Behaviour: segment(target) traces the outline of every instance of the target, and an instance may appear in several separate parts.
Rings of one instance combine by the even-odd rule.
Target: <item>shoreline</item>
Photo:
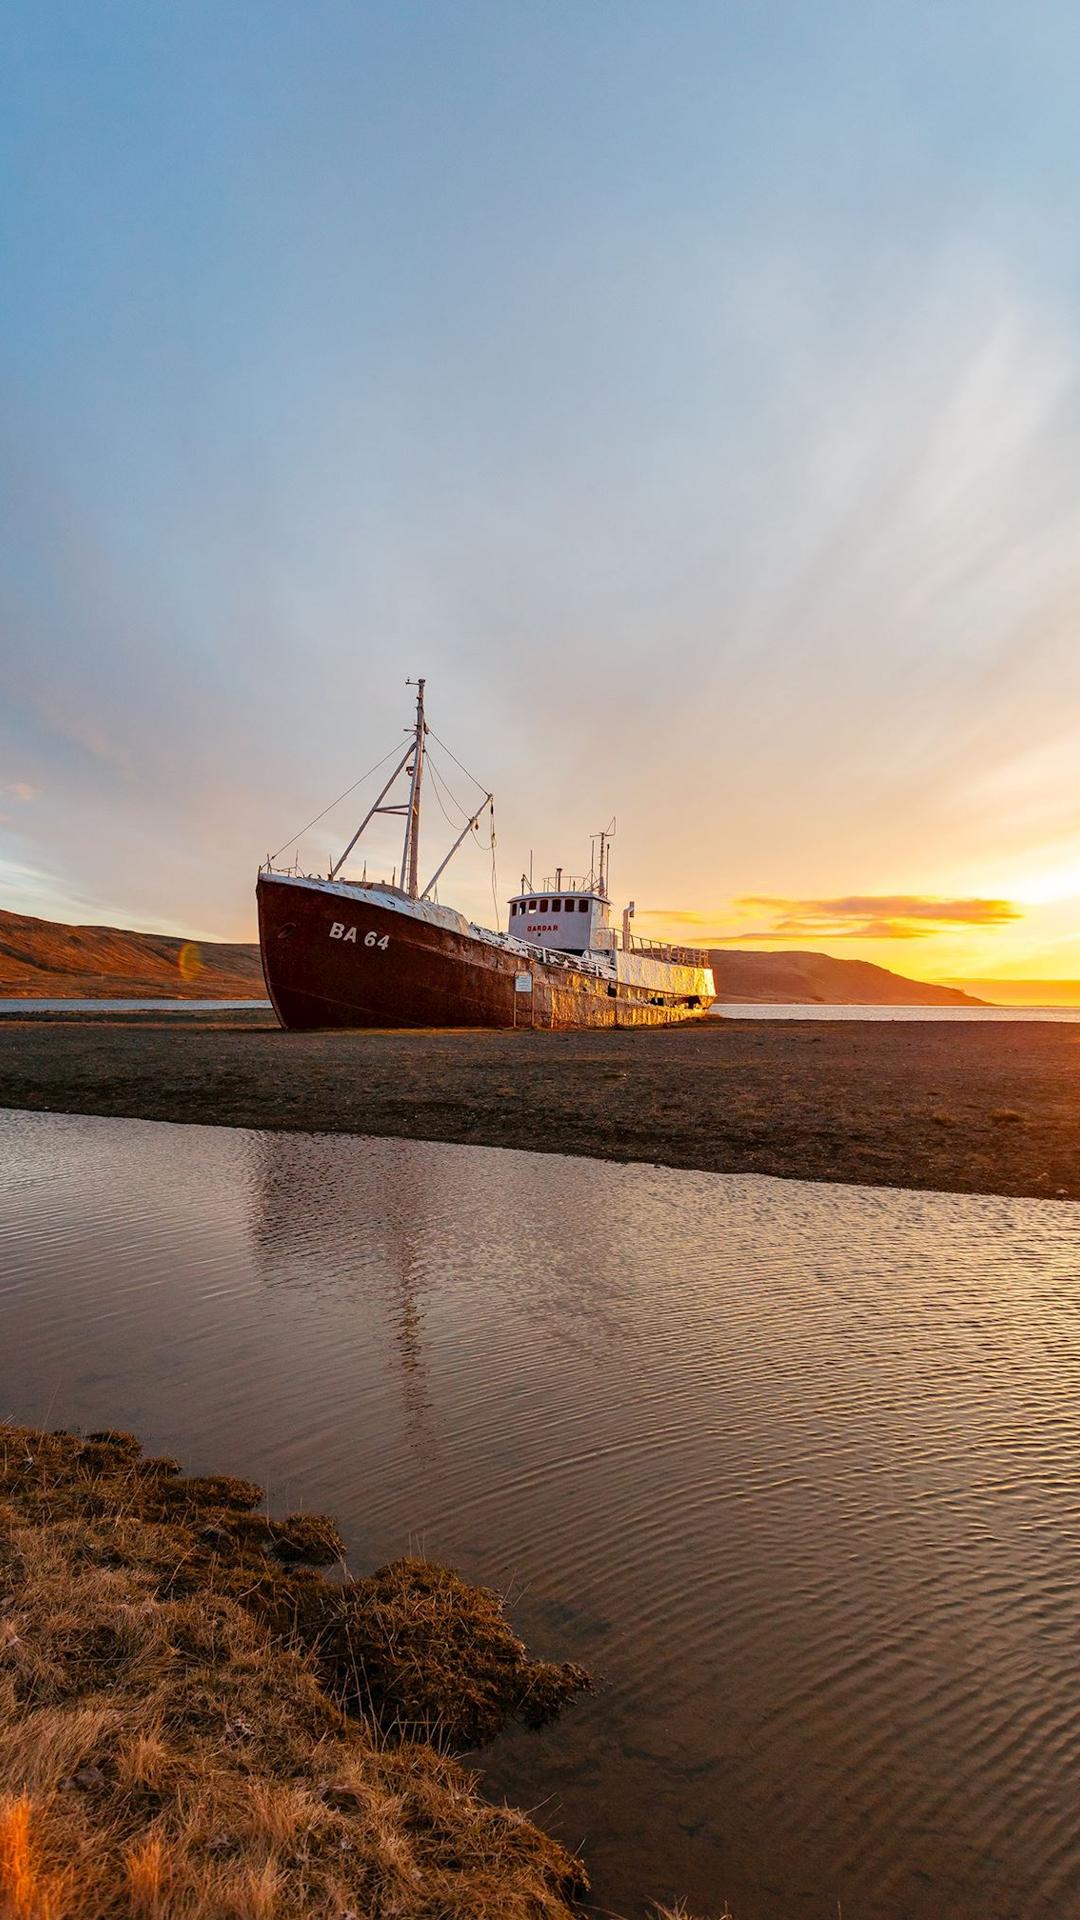
[[[287,1033],[261,1007],[248,1012],[22,1014],[0,1017],[0,1107],[260,1129],[339,1133],[515,1148],[714,1172],[1021,1197],[1080,1199],[1080,1027],[1067,1023],[705,1019],[677,1027],[624,1032],[497,1032],[477,1029]]]
[[[510,1719],[541,1727],[591,1681],[581,1668],[531,1659],[504,1617],[502,1597],[421,1558],[400,1559],[359,1580],[348,1576],[334,1521],[313,1513],[270,1518],[257,1485],[220,1474],[185,1479],[174,1459],[145,1457],[138,1439],[124,1432],[47,1433],[0,1422],[0,1590],[4,1611],[4,1688],[0,1690],[0,1904],[32,1919],[75,1920],[92,1913],[187,1914],[194,1920],[381,1912],[422,1920],[436,1912],[481,1920],[570,1920],[589,1889],[584,1864],[517,1810],[486,1801],[456,1755],[487,1744]]]

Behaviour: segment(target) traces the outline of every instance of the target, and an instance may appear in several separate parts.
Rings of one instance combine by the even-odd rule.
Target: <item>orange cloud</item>
[[[957,926],[999,927],[1022,918],[1020,911],[1010,900],[975,898],[947,900],[925,895],[893,895],[889,896],[848,896],[829,899],[794,899],[772,896],[744,896],[735,903],[741,908],[769,911],[776,916],[770,927],[749,934],[737,934],[728,938],[781,939],[821,938],[882,939],[891,940],[925,938],[940,930]]]

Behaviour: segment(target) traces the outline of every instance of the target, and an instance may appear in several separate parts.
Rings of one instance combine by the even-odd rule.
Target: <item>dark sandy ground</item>
[[[620,1033],[442,1031],[285,1034],[261,1012],[63,1016],[23,1013],[0,1020],[0,1106],[238,1126],[391,1135],[661,1163],[677,1167],[959,1191],[1080,1198],[1080,1025],[1037,1023],[704,1021],[679,1028]]]

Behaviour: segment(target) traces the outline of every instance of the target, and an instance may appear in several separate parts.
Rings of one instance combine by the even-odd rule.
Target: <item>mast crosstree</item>
[[[340,874],[346,860],[372,819],[378,814],[405,816],[406,822],[401,866],[402,890],[417,898],[421,781],[427,728],[424,716],[424,681],[422,677],[417,683],[406,681],[407,685],[418,684],[417,719],[408,745],[379,794],[338,859],[330,866],[327,877],[332,881]],[[406,804],[384,805],[386,798],[403,771],[410,776],[409,800]]]
[[[425,678],[409,680],[405,684],[417,686],[416,715],[408,745],[397,761],[387,781],[340,856],[330,867],[327,876],[331,882],[340,875],[347,859],[371,821],[378,814],[404,817],[405,825],[401,864],[401,891],[413,899],[427,899],[447,865],[470,832],[476,829],[484,810],[493,804],[493,794],[486,792],[480,805],[468,820],[447,854],[422,891],[419,886],[419,858],[422,784],[426,758],[428,729],[425,714]],[[409,779],[408,799],[403,803],[386,804],[387,798],[402,773]]]

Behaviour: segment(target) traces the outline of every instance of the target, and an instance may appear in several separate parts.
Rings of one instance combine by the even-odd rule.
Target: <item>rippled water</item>
[[[682,1893],[701,1908],[730,1900],[740,1920],[834,1919],[838,1899],[848,1920],[995,1920],[1080,1913],[1080,1208],[1069,1204],[822,1186],[450,1146],[0,1113],[0,1406],[27,1421],[130,1425],[192,1466],[251,1473],[281,1502],[331,1508],[342,1520],[358,1565],[415,1543],[515,1592],[514,1614],[538,1649],[588,1662],[604,1686],[545,1734],[506,1736],[485,1758],[491,1790],[507,1793],[588,1854],[599,1906],[637,1916],[647,1897]]]

